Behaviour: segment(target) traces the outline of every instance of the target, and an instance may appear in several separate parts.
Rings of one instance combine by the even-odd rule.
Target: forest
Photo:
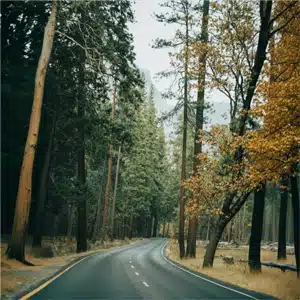
[[[1,92],[2,124],[1,229],[2,241],[7,242],[6,254],[8,259],[15,259],[25,264],[30,264],[25,255],[26,245],[42,249],[44,240],[65,237],[66,243],[75,241],[77,253],[89,251],[93,243],[136,238],[169,237],[176,244],[180,259],[196,258],[197,240],[207,241],[202,268],[212,268],[217,248],[220,241],[249,246],[248,265],[251,272],[261,272],[261,246],[265,243],[276,243],[278,261],[286,259],[288,246],[293,246],[298,278],[300,271],[300,209],[299,205],[300,119],[300,2],[293,0],[222,1],[202,0],[160,0],[161,12],[154,12],[155,21],[176,28],[173,36],[160,38],[160,32],[151,46],[155,51],[168,48],[170,68],[158,74],[159,78],[168,78],[172,83],[162,96],[177,103],[172,110],[162,113],[157,112],[152,84],[148,87],[136,61],[133,36],[128,26],[135,20],[133,1],[54,1],[1,1],[1,56],[2,70]],[[210,124],[210,116],[214,113],[210,95],[217,91],[229,104],[227,124]],[[173,133],[166,136],[165,125],[167,121],[172,123]]]

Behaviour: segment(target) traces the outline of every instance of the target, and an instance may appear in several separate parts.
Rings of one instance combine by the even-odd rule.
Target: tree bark
[[[157,237],[158,220],[157,212],[156,214],[155,212],[154,219],[153,228],[152,237]]]
[[[49,173],[52,150],[55,132],[56,122],[56,112],[53,116],[52,126],[51,130],[50,137],[44,163],[40,181],[37,202],[37,206],[35,219],[35,223],[33,237],[33,247],[42,247],[42,234],[44,214],[44,207],[46,199]]]
[[[70,241],[72,237],[72,233],[73,221],[73,216],[72,205],[70,204],[68,204],[68,217],[67,234],[67,239]]]
[[[81,62],[79,70],[79,84],[80,88],[78,97],[77,112],[78,119],[77,128],[77,144],[78,142],[77,151],[77,179],[79,187],[79,198],[77,206],[77,212],[78,210],[77,218],[78,216],[77,225],[77,253],[81,252],[85,252],[87,249],[87,212],[86,189],[86,176],[85,153],[85,96],[84,92],[85,76],[85,71],[84,66],[85,60],[85,56],[84,52],[81,53],[82,57]]]
[[[261,270],[260,250],[262,235],[263,219],[265,200],[265,184],[260,190],[255,191],[254,200],[254,204],[252,218],[252,223],[250,240],[249,249],[249,257],[248,261],[249,267],[251,272],[260,272]]]
[[[203,262],[203,268],[213,267],[214,258],[218,243],[226,226],[226,222],[223,217],[220,216],[219,222],[218,223],[216,227],[211,234],[210,240],[208,246],[207,246]]]
[[[190,253],[191,239],[191,225],[193,217],[192,215],[189,215],[188,224],[188,232],[187,239],[186,254],[185,252],[186,257],[190,256],[189,253]]]
[[[299,231],[300,223],[300,212],[299,201],[300,203],[299,195],[299,191],[298,180],[296,170],[298,169],[294,165],[293,170],[294,176],[291,176],[290,180],[291,182],[292,202],[293,211],[294,243],[295,253],[296,263],[297,277],[299,277],[300,273],[300,229]]]
[[[97,209],[95,221],[92,236],[92,243],[95,243],[97,235],[99,230],[101,213],[102,195],[103,188],[104,184],[105,173],[106,169],[106,158],[105,156],[103,167],[103,171],[101,180],[100,187],[99,195],[97,203]]]
[[[57,4],[56,0],[53,0],[51,12],[49,19],[45,28],[42,49],[35,78],[35,82],[34,97],[28,132],[20,175],[19,184],[14,217],[12,233],[7,252],[8,258],[15,259],[25,263],[25,247],[29,214],[31,202],[32,178],[32,174],[36,148],[37,144],[43,99],[44,87],[46,74],[51,54],[55,32],[57,9]]]
[[[288,220],[287,233],[288,241],[289,243],[293,243],[293,211],[291,198],[289,196],[288,203]]]
[[[242,239],[244,243],[246,241],[247,231],[246,233],[247,228],[246,215],[246,211],[247,207],[245,203],[244,207],[243,212],[242,224],[243,222],[242,229]]]
[[[152,221],[153,223],[152,217],[149,217],[147,223],[147,233],[146,237],[149,238],[151,237],[152,233]]]
[[[277,258],[278,260],[282,259],[286,259],[286,239],[287,219],[287,214],[288,194],[288,178],[286,174],[283,174],[282,177],[281,182],[281,186],[286,187],[281,190],[280,216],[279,217],[278,239],[278,253]]]
[[[163,237],[165,237],[165,234],[166,224],[164,221],[163,226],[162,238]]]
[[[206,236],[206,243],[209,239],[210,233],[210,218],[209,216],[208,222]]]
[[[276,214],[276,204],[275,199],[273,199],[272,204],[272,241],[275,242],[277,241],[276,234],[276,219],[277,221]]]
[[[113,147],[111,143],[109,147],[108,162],[108,171],[106,188],[105,197],[104,211],[103,218],[103,225],[102,240],[105,240],[107,237],[107,233],[108,227],[107,229],[108,211],[109,199],[110,195],[111,183],[112,161],[113,155]],[[112,113],[111,117],[112,121],[114,121],[115,113],[115,106],[116,92],[116,88],[113,89],[112,109]]]
[[[182,159],[181,176],[180,195],[179,218],[179,230],[178,234],[179,234],[178,238],[179,244],[180,256],[181,260],[185,255],[184,226],[185,201],[184,197],[185,191],[183,185],[182,185],[186,178],[186,166],[187,132],[187,121],[188,99],[188,57],[189,35],[189,17],[187,14],[185,24],[186,33],[185,31],[185,40],[186,38],[185,44],[186,50],[185,48],[184,69],[184,100],[183,123],[183,129],[182,152]]]
[[[197,168],[199,164],[198,154],[202,152],[202,143],[198,143],[199,131],[203,129],[204,119],[204,105],[205,89],[206,55],[206,49],[203,54],[199,56],[199,66],[198,85],[196,111],[196,122],[194,142],[194,161],[193,165],[194,173],[197,173]],[[196,258],[196,243],[197,231],[198,219],[196,215],[191,215],[189,218],[189,224],[186,256]],[[201,43],[206,45],[208,41],[208,24],[209,6],[210,0],[204,0],[203,9],[202,24],[201,35],[200,39]]]
[[[121,150],[121,146],[119,146],[118,156],[117,161],[116,174],[114,188],[113,200],[112,204],[111,219],[110,232],[111,230],[111,238],[115,237],[114,236],[114,228],[115,214],[115,210],[116,198],[118,183],[119,170],[120,164]]]
[[[267,209],[265,214],[264,221],[264,225],[265,223],[264,230],[265,230],[264,235],[264,241],[267,242],[270,240],[270,232],[271,230],[269,225],[270,215],[270,211],[269,213]]]

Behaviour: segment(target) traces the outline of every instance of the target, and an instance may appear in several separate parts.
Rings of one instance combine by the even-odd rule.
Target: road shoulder
[[[262,293],[241,287],[219,279],[193,269],[192,269],[184,264],[185,260],[184,258],[181,262],[179,259],[175,260],[173,256],[169,255],[169,253],[167,253],[167,250],[169,243],[168,241],[164,246],[162,250],[162,252],[163,258],[175,267],[179,268],[181,270],[199,278],[199,280],[204,280],[211,284],[214,284],[223,287],[224,289],[228,289],[242,295],[247,296],[251,299],[280,299],[273,296]]]
[[[9,268],[1,269],[1,299],[19,299],[48,282],[61,275],[66,271],[87,258],[100,253],[131,246],[135,245],[142,241],[138,239],[122,245],[115,246],[105,249],[97,249],[83,253],[73,254],[67,256],[48,259],[47,265],[38,265],[31,267],[26,267],[16,261],[16,267],[8,269]]]

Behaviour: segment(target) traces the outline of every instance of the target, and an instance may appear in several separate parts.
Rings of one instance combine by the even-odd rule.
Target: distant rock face
[[[145,82],[145,87],[147,94],[148,98],[150,95],[151,85],[153,85],[153,96],[155,105],[157,110],[159,114],[169,111],[172,107],[171,107],[168,105],[166,100],[162,98],[160,91],[156,88],[152,81],[150,71],[146,69],[141,69],[141,72],[144,78]]]
[[[220,124],[228,124],[229,120],[225,118],[226,114],[228,119],[229,108],[230,108],[229,102],[225,101],[223,102],[215,102],[214,99],[217,99],[214,95],[210,102],[214,105],[212,105],[212,110],[205,110],[205,116],[207,124],[203,127],[206,129],[209,129],[211,125]],[[175,106],[169,104],[166,99],[163,98],[160,91],[154,85],[152,80],[150,71],[147,69],[140,69],[141,73],[144,78],[145,82],[145,89],[148,97],[150,97],[151,85],[153,86],[153,98],[158,115],[171,111]],[[166,137],[168,137],[172,130],[172,125],[165,121],[164,125]]]

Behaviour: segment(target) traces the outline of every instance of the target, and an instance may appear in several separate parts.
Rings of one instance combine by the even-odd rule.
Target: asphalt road
[[[210,279],[197,273],[188,272],[169,262],[163,255],[163,249],[167,242],[166,239],[158,238],[156,239],[147,240],[132,246],[127,246],[91,256],[82,261],[30,298],[31,299],[110,299],[114,300],[125,299],[154,299],[158,300],[167,299],[269,299],[271,298],[254,292],[251,292],[218,282]]]

